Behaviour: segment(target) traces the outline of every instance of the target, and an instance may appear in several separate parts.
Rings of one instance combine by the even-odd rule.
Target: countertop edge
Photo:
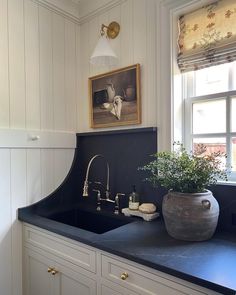
[[[18,215],[18,219],[21,221],[38,227],[44,229],[73,240],[83,243],[87,245],[98,249],[121,257],[142,265],[178,278],[211,290],[220,293],[227,295],[236,295],[236,290],[230,289],[226,287],[205,280],[171,268],[156,263],[152,263],[134,255],[127,254],[121,251],[115,250],[109,247],[104,246],[98,243],[100,241],[96,241],[96,237],[100,236],[100,235],[92,233],[82,230],[82,232],[87,232],[89,236],[94,237],[94,239],[84,238],[77,234],[73,234],[64,230],[63,231],[63,227],[69,229],[74,227],[67,225],[63,225],[62,229],[58,227],[59,222],[53,221],[35,214],[27,212],[27,213],[23,212],[19,208]]]

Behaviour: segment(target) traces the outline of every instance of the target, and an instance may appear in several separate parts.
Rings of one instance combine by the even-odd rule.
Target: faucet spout
[[[110,175],[108,174],[110,174],[109,169],[109,165],[107,161],[103,155],[99,154],[98,154],[94,156],[93,156],[90,160],[87,167],[85,181],[84,180],[83,192],[83,196],[87,197],[88,195],[88,191],[89,183],[88,179],[89,177],[89,173],[91,165],[95,159],[100,157],[104,159],[106,162],[107,173],[106,190],[106,194],[108,193],[109,195],[109,179]]]

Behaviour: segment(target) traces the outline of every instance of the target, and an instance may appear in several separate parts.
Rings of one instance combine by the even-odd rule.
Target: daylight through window
[[[209,152],[215,152],[220,151],[227,154],[227,159],[222,160],[227,167],[227,169],[231,171],[229,179],[236,180],[236,62],[233,62],[206,68],[196,71],[189,72],[182,74],[185,95],[184,99],[185,123],[185,145],[194,151],[197,144],[204,144]]]

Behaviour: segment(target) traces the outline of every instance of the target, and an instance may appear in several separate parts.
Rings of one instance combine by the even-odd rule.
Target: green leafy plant
[[[207,153],[207,148],[203,145],[198,145],[194,152],[188,153],[181,143],[174,143],[178,145],[178,150],[171,152],[158,152],[153,156],[155,159],[139,169],[146,171],[151,175],[145,179],[152,183],[153,187],[161,186],[166,188],[166,189],[184,193],[195,193],[204,192],[208,186],[216,183],[218,179],[227,180],[227,175],[226,171],[222,169],[222,158],[227,156],[221,152]]]

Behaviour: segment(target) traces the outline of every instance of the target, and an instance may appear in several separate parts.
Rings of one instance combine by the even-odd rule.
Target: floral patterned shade
[[[236,0],[220,0],[195,11],[182,16],[179,19],[179,39],[178,37],[179,52],[177,61],[181,72],[191,71],[236,60]]]

